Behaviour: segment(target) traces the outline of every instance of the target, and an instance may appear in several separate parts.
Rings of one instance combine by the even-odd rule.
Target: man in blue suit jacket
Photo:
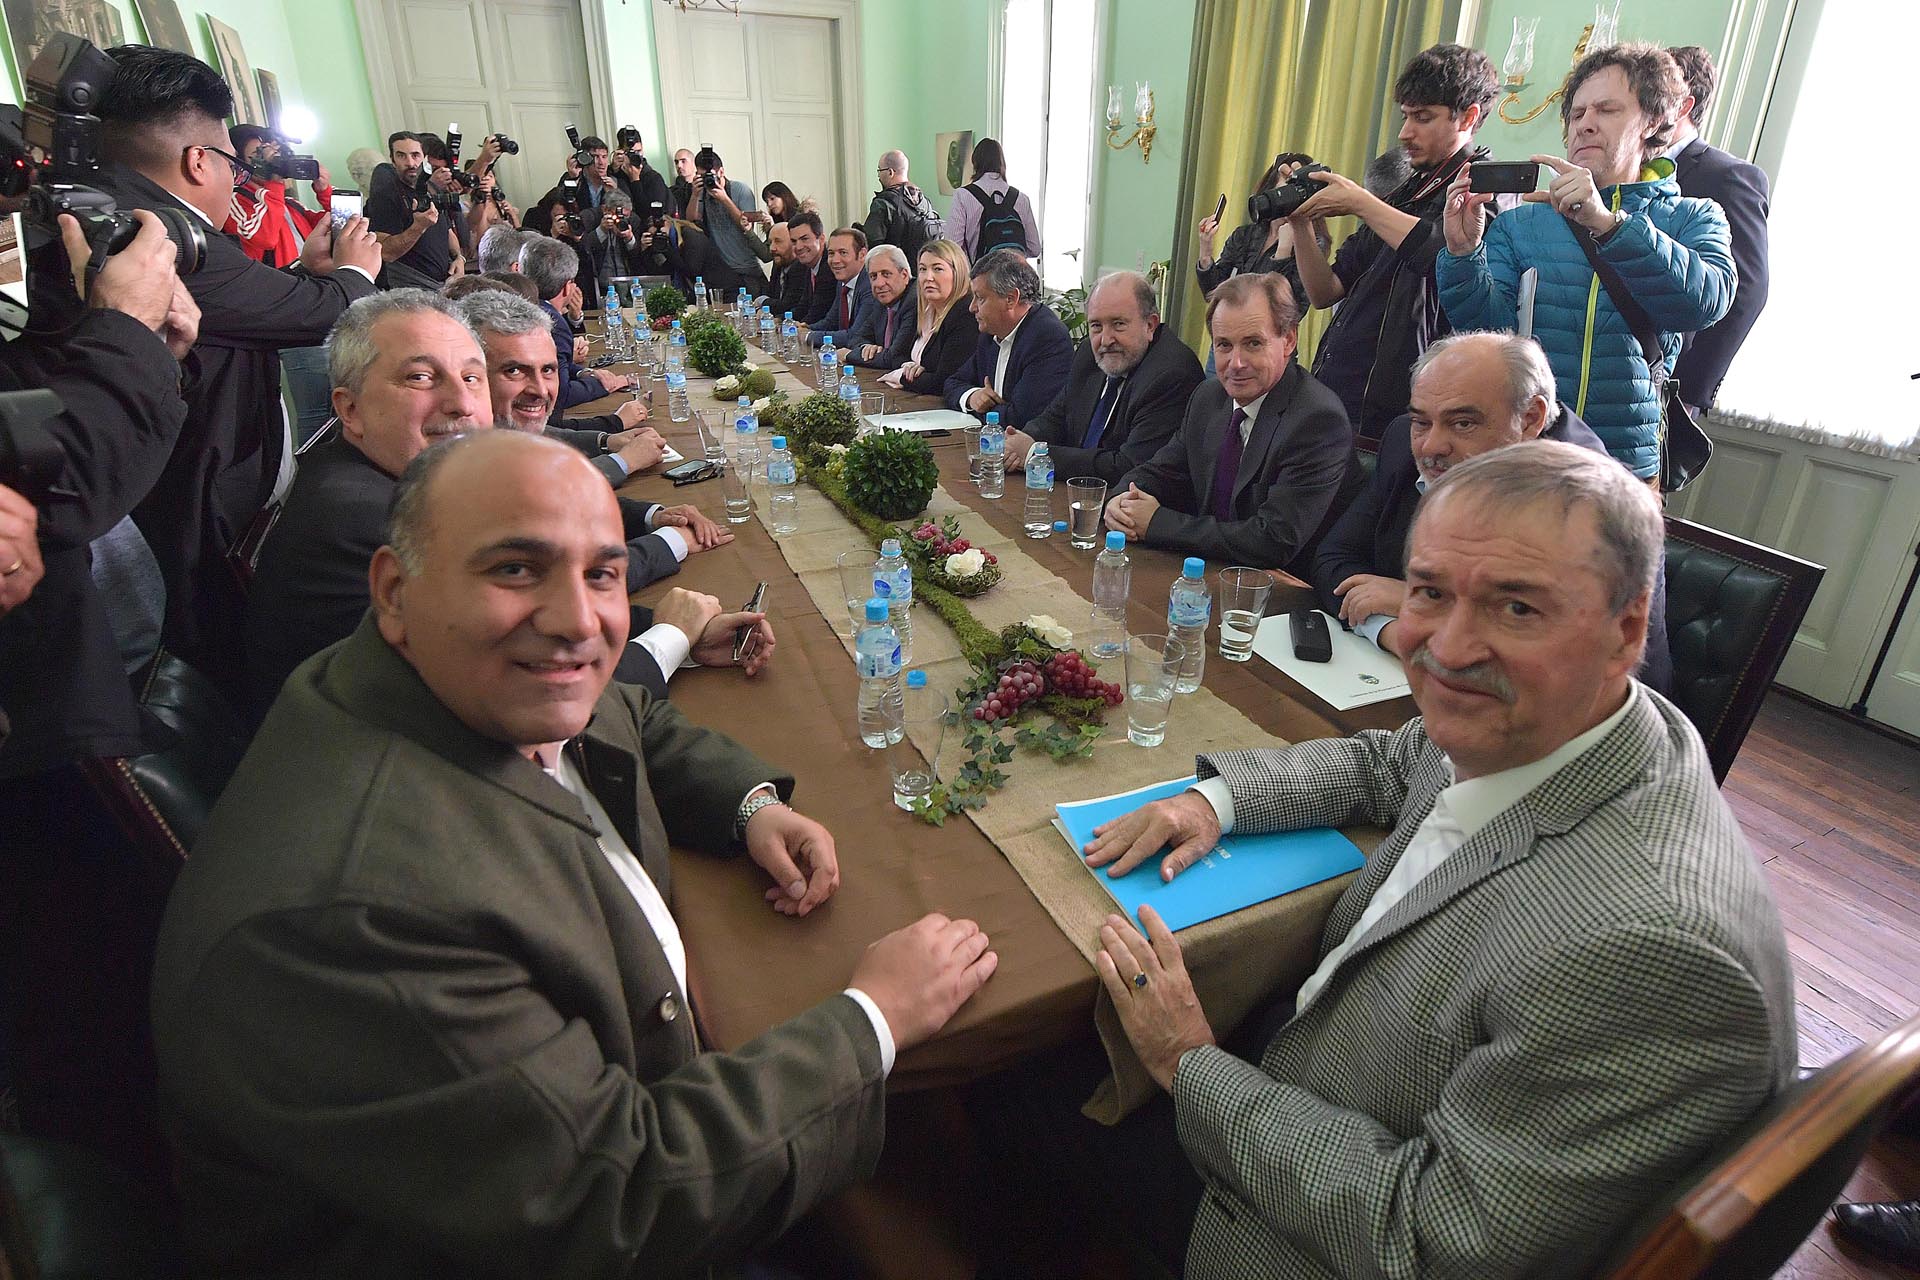
[[[1683,401],[1698,414],[1712,406],[1729,367],[1765,305],[1769,293],[1768,226],[1770,191],[1767,175],[1756,166],[1706,142],[1697,134],[1717,79],[1708,53],[1696,45],[1669,49],[1688,84],[1690,99],[1682,104],[1667,156],[1675,163],[1675,176],[1683,195],[1709,198],[1720,205],[1728,222],[1737,283],[1731,307],[1720,321],[1687,337],[1674,371]]]
[[[834,296],[824,315],[813,322],[808,337],[810,346],[819,347],[829,338],[838,349],[848,345],[861,311],[872,303],[872,289],[864,266],[867,247],[864,234],[857,228],[839,228],[829,235],[825,257],[836,284]]]
[[[1018,252],[998,250],[983,257],[972,278],[972,308],[982,334],[972,357],[944,385],[947,406],[981,417],[997,409],[1003,427],[1020,427],[1041,416],[1066,384],[1074,356],[1074,346],[1066,327],[1041,301],[1040,279],[1031,265]]]

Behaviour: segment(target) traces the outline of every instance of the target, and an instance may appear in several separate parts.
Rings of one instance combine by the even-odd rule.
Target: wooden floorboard
[[[1843,717],[1777,692],[1768,698],[1722,790],[1774,888],[1795,969],[1802,1064],[1821,1066],[1920,1010],[1920,749],[1888,738]],[[1914,1280],[1920,1273],[1877,1261],[1839,1242],[1825,1220],[1777,1275],[1794,1280]],[[1920,1199],[1920,1142],[1891,1136],[1877,1143],[1842,1195],[1845,1200]]]

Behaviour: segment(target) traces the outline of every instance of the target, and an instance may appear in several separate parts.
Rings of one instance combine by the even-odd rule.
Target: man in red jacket
[[[281,139],[269,129],[243,123],[228,130],[234,151],[252,170],[234,193],[231,210],[224,230],[239,237],[247,255],[270,266],[285,267],[299,261],[303,241],[319,223],[327,218],[333,191],[328,173],[322,165],[313,189],[318,211],[305,209],[289,197],[286,181],[256,168],[286,151]]]

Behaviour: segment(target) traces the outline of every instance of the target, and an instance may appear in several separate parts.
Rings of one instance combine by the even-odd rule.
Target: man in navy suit
[[[1690,96],[1682,102],[1668,156],[1675,165],[1675,178],[1685,196],[1710,198],[1722,206],[1731,231],[1731,246],[1737,273],[1737,288],[1731,308],[1719,322],[1688,337],[1674,372],[1684,402],[1697,414],[1712,406],[1728,368],[1765,305],[1768,294],[1768,221],[1770,190],[1766,174],[1756,166],[1707,143],[1698,135],[1717,80],[1709,53],[1696,45],[1669,49],[1688,84]]]
[[[982,333],[973,355],[946,383],[944,397],[948,407],[982,417],[997,410],[1002,427],[1022,427],[1040,417],[1066,384],[1074,359],[1074,344],[1064,324],[1041,301],[1040,277],[1022,255],[1010,250],[997,250],[981,258],[971,279],[972,309]]]
[[[834,294],[825,313],[813,321],[808,337],[810,346],[818,347],[830,338],[838,349],[848,346],[861,310],[871,302],[872,291],[865,267],[867,244],[864,233],[857,228],[839,228],[827,240],[826,260],[836,283]]]
[[[1231,564],[1306,572],[1315,544],[1357,493],[1363,481],[1346,412],[1337,395],[1300,368],[1295,356],[1299,310],[1292,288],[1279,273],[1253,273],[1231,277],[1211,293],[1206,316],[1219,375],[1194,390],[1181,428],[1149,461],[1129,471],[1106,506],[1105,525],[1151,546]]]
[[[1472,332],[1440,338],[1417,359],[1410,373],[1410,411],[1386,424],[1372,478],[1325,536],[1314,556],[1311,580],[1322,608],[1343,620],[1351,630],[1391,653],[1401,653],[1398,620],[1406,590],[1404,563],[1409,532],[1421,497],[1447,470],[1485,452],[1534,440],[1553,440],[1607,453],[1599,437],[1569,408],[1556,400],[1556,381],[1543,351],[1533,339],[1502,333]],[[1640,681],[1664,693],[1671,685],[1671,663],[1666,636],[1664,567],[1657,567]]]

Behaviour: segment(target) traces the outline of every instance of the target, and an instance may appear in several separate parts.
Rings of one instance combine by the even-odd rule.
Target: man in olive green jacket
[[[932,915],[866,949],[848,989],[731,1053],[701,1052],[686,1004],[686,952],[668,909],[670,842],[720,852],[739,845],[774,878],[768,901],[787,914],[806,914],[838,886],[833,837],[785,805],[793,780],[636,687],[609,683],[628,619],[619,515],[604,480],[571,448],[535,437],[489,431],[434,447],[402,477],[389,540],[371,564],[373,611],[355,634],[304,663],[288,681],[179,881],[163,926],[153,1000],[163,1088],[197,1274],[265,1276],[597,1276],[677,1274],[740,1256],[873,1167],[882,1143],[884,1080],[895,1052],[931,1035],[991,973],[996,959],[973,924]]]

